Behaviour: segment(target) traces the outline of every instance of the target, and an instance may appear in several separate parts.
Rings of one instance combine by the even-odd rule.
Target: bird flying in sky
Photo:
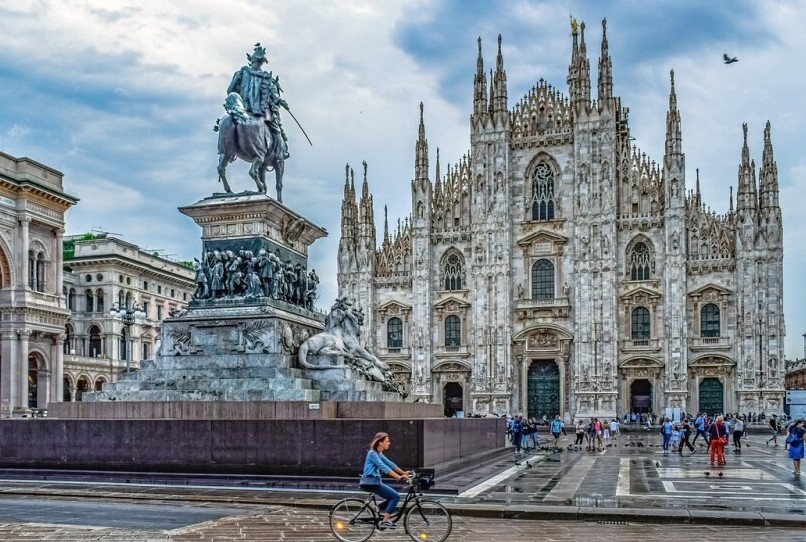
[[[738,58],[736,57],[729,57],[729,55],[725,53],[726,54],[723,54],[724,63],[727,64],[738,62]]]

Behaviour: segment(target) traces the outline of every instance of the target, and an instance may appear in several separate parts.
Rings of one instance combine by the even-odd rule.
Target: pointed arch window
[[[401,319],[397,317],[391,317],[387,323],[387,348],[392,349],[398,349],[403,347],[403,327]]]
[[[449,349],[458,349],[461,343],[461,322],[458,316],[454,315],[449,315],[445,321],[445,346]]]
[[[633,247],[628,258],[630,274],[630,280],[636,281],[649,280],[651,275],[651,254],[646,243],[638,241]]]
[[[449,254],[445,260],[443,271],[443,281],[445,290],[458,290],[462,289],[463,283],[463,264],[462,260],[458,254],[454,252]]]
[[[632,330],[631,335],[634,345],[648,345],[649,343],[651,329],[650,322],[650,311],[645,307],[636,307],[632,312]]]
[[[532,197],[531,201],[532,209],[532,220],[553,220],[555,217],[555,208],[554,175],[550,166],[546,163],[539,163],[535,169],[532,179]]]
[[[719,308],[716,304],[710,303],[704,306],[701,311],[700,328],[701,337],[710,338],[720,337],[721,330],[720,325],[720,312]]]
[[[541,259],[532,264],[531,275],[531,298],[541,300],[553,300],[555,296],[555,270],[554,265],[549,259]]]

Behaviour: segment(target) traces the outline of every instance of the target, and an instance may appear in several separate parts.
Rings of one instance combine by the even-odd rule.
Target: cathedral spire
[[[374,231],[374,220],[373,199],[369,192],[369,189],[367,175],[368,165],[366,161],[362,161],[363,169],[363,174],[362,193],[360,203],[360,222]]]
[[[434,182],[434,200],[439,202],[442,190],[442,185],[440,175],[440,155],[439,148],[437,148],[436,153],[435,181]]]
[[[747,136],[748,132],[747,123],[743,123],[743,144],[741,154],[741,161],[738,173],[737,206],[737,211],[750,211],[755,212],[757,206],[757,202],[755,176],[755,165],[751,162]]]
[[[570,100],[573,110],[577,111],[586,107],[590,101],[590,87],[589,64],[587,58],[586,47],[584,39],[584,23],[578,24],[576,19],[572,18],[571,22],[572,38],[572,55],[568,78]]]
[[[702,206],[702,202],[700,186],[699,167],[696,170],[696,190],[695,195],[696,205],[698,209]]]
[[[506,72],[504,68],[502,50],[502,35],[498,34],[498,48],[496,62],[496,69],[492,79],[492,91],[490,107],[491,113],[499,113],[507,111],[507,89]]]
[[[482,41],[480,36],[478,39],[478,49],[477,68],[474,80],[474,116],[482,115],[486,113],[488,108],[487,99],[487,80],[484,71],[484,66],[482,54]]]
[[[779,190],[777,165],[774,159],[771,138],[771,123],[767,121],[764,132],[764,147],[762,159],[762,166],[760,174],[760,206],[762,209],[779,207]]]
[[[427,141],[425,137],[424,114],[424,106],[422,102],[420,102],[420,114],[418,136],[415,148],[415,180],[422,181],[428,179],[428,154]]]
[[[384,234],[383,243],[384,245],[388,245],[389,241],[388,218],[388,209],[386,205],[384,205]]]
[[[665,152],[667,156],[678,154],[682,154],[682,139],[680,114],[677,105],[677,100],[674,79],[674,70],[670,70],[670,77],[671,85],[669,99],[669,108],[667,113],[666,132],[666,141]]]
[[[601,49],[598,70],[598,100],[600,109],[607,107],[609,101],[613,96],[612,63],[609,53],[609,48],[606,33],[606,19],[602,19],[602,26],[603,32],[602,36]]]
[[[733,214],[734,210],[734,209],[733,186],[730,186],[729,210],[729,214]]]

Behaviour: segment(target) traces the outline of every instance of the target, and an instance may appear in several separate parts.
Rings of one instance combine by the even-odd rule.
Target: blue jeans
[[[374,494],[378,495],[385,500],[379,506],[379,511],[391,514],[395,512],[398,503],[400,499],[399,493],[393,488],[381,482]]]
[[[671,437],[671,433],[664,433],[663,436],[663,450],[668,450]]]

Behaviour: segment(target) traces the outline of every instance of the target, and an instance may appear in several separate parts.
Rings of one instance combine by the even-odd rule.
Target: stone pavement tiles
[[[327,511],[282,507],[259,512],[227,517],[169,531],[152,531],[37,524],[0,524],[0,540],[6,542],[29,541],[96,542],[177,542],[285,541],[314,542],[335,540],[329,532]],[[806,540],[804,530],[767,527],[745,527],[730,525],[675,525],[633,524],[618,522],[600,522],[532,521],[454,517],[454,528],[449,540],[483,542],[518,542],[530,540],[565,542],[595,539],[599,542],[614,541],[623,542],[658,541],[678,538],[704,540],[711,542],[734,542],[738,539],[751,540],[755,542],[794,542]],[[376,532],[370,540],[381,542],[400,542],[408,539],[400,528],[394,531]]]
[[[747,511],[806,514],[806,481],[792,475],[790,462],[783,447],[766,447],[761,436],[752,438],[739,454],[729,447],[726,453],[727,465],[719,470],[709,467],[707,449],[698,441],[694,455],[682,455],[662,452],[659,434],[640,434],[623,436],[601,452],[565,450],[559,453],[540,453],[525,457],[520,466],[511,465],[496,483],[479,485],[460,494],[457,503],[504,503],[514,505],[564,505],[601,508],[647,508],[673,510]]]

